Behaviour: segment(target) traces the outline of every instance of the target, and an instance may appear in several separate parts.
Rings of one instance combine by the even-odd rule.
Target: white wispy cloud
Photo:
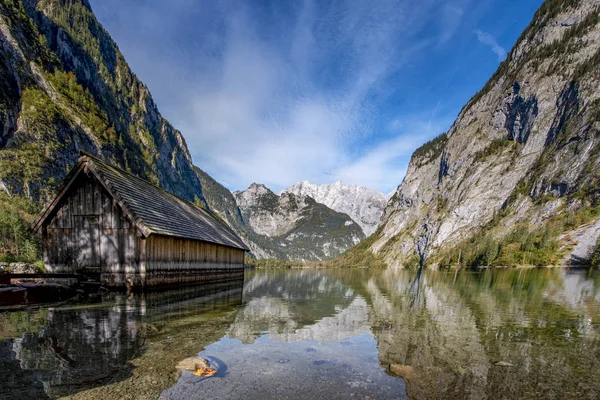
[[[227,15],[226,44],[216,69],[207,72],[197,85],[186,114],[194,116],[181,121],[181,129],[185,133],[195,160],[220,179],[233,184],[235,188],[243,187],[256,180],[278,190],[304,179],[323,184],[335,178],[387,191],[401,182],[408,155],[418,146],[423,136],[406,134],[377,145],[359,160],[352,156],[353,148],[370,135],[375,111],[368,101],[383,91],[386,78],[428,43],[424,40],[414,40],[412,36],[425,17],[428,7],[412,8],[408,1],[381,1],[376,8],[364,2],[337,2],[326,9],[319,9],[310,1],[305,1],[284,41],[266,41],[260,37],[260,25],[244,7]],[[400,155],[404,155],[404,164],[397,162]],[[433,7],[434,2],[425,0],[424,4]]]
[[[445,129],[436,119],[436,113],[424,114],[419,122],[410,116],[402,118],[403,129],[377,133],[375,127],[380,125],[378,105],[391,92],[389,78],[429,47],[448,41],[459,26],[467,0],[456,0],[456,5],[440,0],[380,0],[374,3],[353,0],[274,2],[260,10],[243,1],[225,0],[219,2],[179,0],[169,4],[168,12],[160,12],[159,0],[153,0],[140,16],[136,7],[135,18],[127,18],[109,11],[117,0],[104,0],[98,5],[123,20],[124,29],[162,44],[164,34],[185,35],[186,42],[191,42],[194,54],[190,57],[190,46],[170,46],[167,54],[144,70],[144,74],[162,83],[161,87],[150,87],[154,94],[170,100],[161,110],[184,135],[196,164],[232,189],[242,189],[256,180],[278,191],[304,178],[316,183],[326,183],[339,179],[388,192],[400,183],[410,154],[421,143]],[[145,60],[144,48],[132,41],[123,48],[127,56]],[[182,24],[193,17],[200,30],[180,33]],[[438,26],[434,33],[423,35],[430,26]],[[203,11],[195,14],[190,11],[199,8]]]
[[[458,28],[463,17],[464,11],[460,6],[450,3],[444,5],[441,9],[440,23],[441,25],[441,33],[439,39],[440,44],[445,43],[450,40]]]
[[[424,116],[404,117],[393,120],[390,124],[390,128],[394,130],[394,135],[381,143],[353,161],[338,168],[331,174],[332,180],[340,180],[378,189],[387,193],[400,184],[406,172],[407,161],[415,150],[423,143],[440,134],[450,122],[448,119],[432,120]]]
[[[502,62],[506,58],[507,54],[506,50],[501,46],[498,43],[495,37],[490,34],[480,30],[476,30],[475,32],[478,38],[479,42],[486,45],[490,47],[493,52],[497,55],[499,61]]]

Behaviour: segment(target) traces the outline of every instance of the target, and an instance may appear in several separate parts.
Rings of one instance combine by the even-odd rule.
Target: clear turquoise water
[[[335,269],[248,272],[244,282],[134,295],[109,293],[52,306],[0,314],[0,398],[128,398],[199,399],[208,398],[307,398],[520,399],[591,399],[600,397],[600,275],[596,270],[522,269],[474,272],[426,271],[419,275],[414,271]],[[218,371],[212,378],[196,377],[186,370],[179,374],[174,367],[180,359],[197,355],[207,358]]]

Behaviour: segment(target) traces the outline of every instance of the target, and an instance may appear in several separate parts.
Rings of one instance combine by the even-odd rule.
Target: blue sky
[[[305,179],[318,184],[340,181],[371,187],[387,194],[402,182],[412,152],[421,144],[449,129],[461,108],[488,80],[531,19],[542,0],[418,0],[339,1],[145,0],[91,0],[91,5],[99,20],[116,41],[132,69],[149,88],[162,114],[184,134],[195,163],[231,190],[243,189],[253,182],[260,182],[277,191]]]

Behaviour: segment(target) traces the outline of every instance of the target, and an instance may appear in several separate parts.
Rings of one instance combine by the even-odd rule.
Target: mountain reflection
[[[598,284],[581,273],[573,273],[557,270],[522,270],[473,272],[427,272],[417,279],[409,272],[388,270],[370,278],[365,287],[366,298],[371,307],[370,322],[379,347],[379,358],[383,366],[411,372],[405,377],[408,395],[415,399],[431,399],[570,398],[597,397],[600,393],[600,362]]]
[[[405,378],[409,397],[416,399],[578,398],[600,396],[600,280],[596,273],[586,271],[515,269],[478,272],[464,271],[333,270],[323,271],[262,272],[250,276],[244,290],[245,307],[239,311],[226,335],[250,344],[263,335],[282,342],[341,340],[367,332],[377,339],[380,365],[391,374]]]
[[[272,338],[286,342],[305,340],[342,340],[349,336],[355,336],[369,331],[367,308],[364,299],[358,296],[338,279],[321,272],[308,271],[269,271],[248,276],[244,291],[245,307],[237,314],[234,322],[228,332],[228,336],[248,344],[264,334],[270,334]]]
[[[192,396],[195,387],[173,376],[178,360],[199,354],[227,359],[230,380],[212,380],[202,384],[217,393],[228,393],[228,385],[239,385],[240,390],[261,386],[276,393],[298,376],[312,376],[316,382],[335,382],[346,390],[348,367],[358,374],[367,367],[372,386],[394,388],[392,376],[404,378],[407,394],[413,399],[491,399],[600,398],[600,274],[596,271],[574,271],[555,269],[518,269],[475,272],[467,271],[407,271],[397,270],[338,269],[248,272],[244,282],[141,295],[105,294],[99,301],[32,311],[0,314],[0,398],[58,397],[64,395],[110,398],[123,393],[137,393],[140,398],[157,398],[163,390],[168,396]],[[270,373],[288,377],[285,382],[267,380]]]

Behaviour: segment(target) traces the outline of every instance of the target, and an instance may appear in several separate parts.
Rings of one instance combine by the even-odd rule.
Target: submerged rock
[[[514,365],[508,362],[504,361],[497,361],[499,362],[495,362],[493,365],[497,366],[506,367],[513,367]]]
[[[394,374],[403,378],[407,380],[412,380],[415,376],[413,367],[409,365],[395,364],[391,364],[389,367],[390,371]]]
[[[182,360],[176,365],[176,369],[181,370],[185,370],[193,372],[201,368],[210,368],[209,361],[201,357],[190,357]]]
[[[215,369],[210,367],[209,361],[201,357],[190,357],[180,361],[175,367],[180,371],[186,370],[192,372],[194,375],[207,377],[215,375],[218,371]]]

